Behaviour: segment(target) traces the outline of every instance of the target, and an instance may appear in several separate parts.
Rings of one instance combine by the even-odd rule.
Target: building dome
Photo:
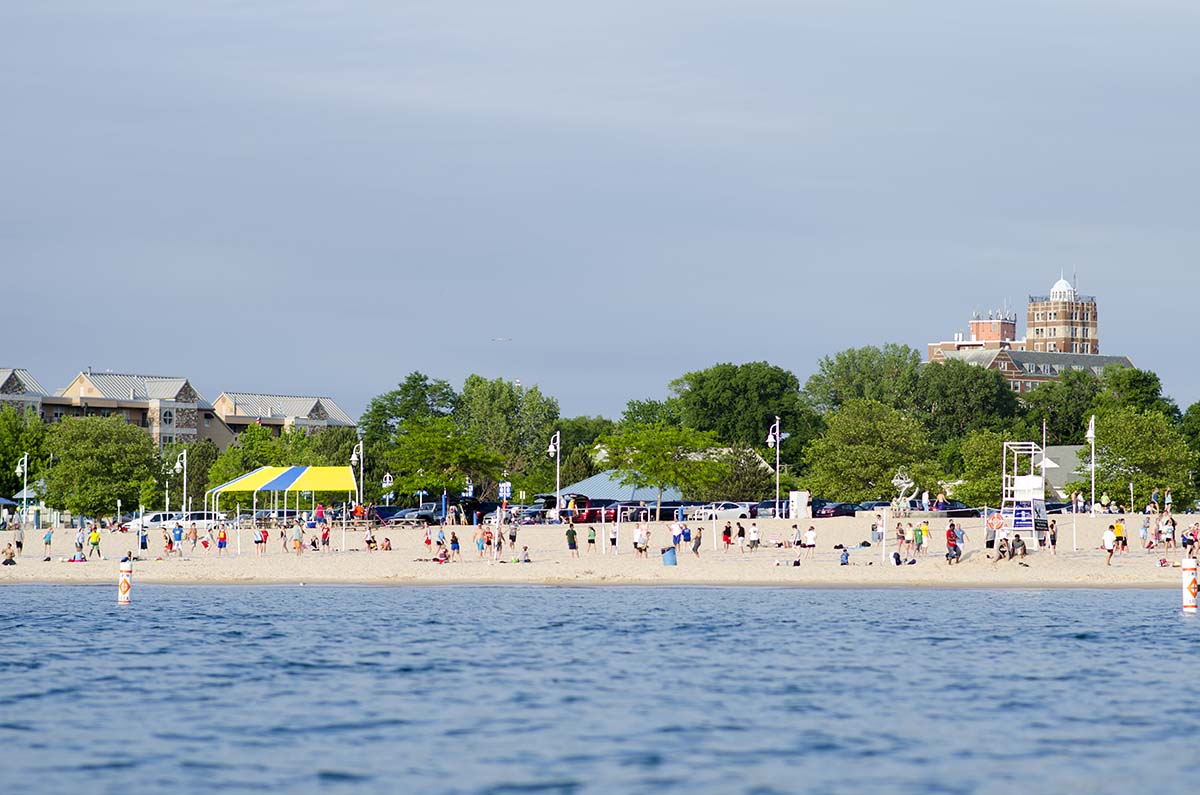
[[[1051,301],[1061,301],[1072,302],[1076,300],[1076,291],[1068,281],[1064,278],[1060,278],[1051,289],[1050,296]]]

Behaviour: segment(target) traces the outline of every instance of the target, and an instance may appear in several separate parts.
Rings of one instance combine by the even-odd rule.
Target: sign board
[[[474,493],[474,487],[473,483],[468,482],[465,488],[460,494],[460,496],[466,498],[473,497]]]
[[[499,497],[504,500],[511,499],[512,495],[512,483],[508,481],[504,481],[499,484]]]
[[[386,473],[382,480],[382,486],[385,488],[389,488],[393,485],[394,481],[393,477],[390,473]]]
[[[988,528],[994,531],[998,531],[1004,528],[1005,524],[1004,516],[1000,513],[993,513],[988,516],[987,523]]]

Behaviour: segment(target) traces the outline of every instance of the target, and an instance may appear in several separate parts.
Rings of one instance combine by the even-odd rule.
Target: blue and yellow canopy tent
[[[351,466],[263,466],[207,491],[205,496],[206,504],[211,500],[212,510],[217,513],[222,495],[238,493],[253,493],[252,506],[256,513],[258,492],[270,492],[278,503],[278,495],[283,494],[283,503],[286,508],[289,493],[296,492],[297,510],[298,511],[300,492],[335,492],[346,491],[350,499],[358,488]],[[345,546],[345,511],[343,511],[343,550]],[[238,537],[238,551],[240,555],[240,531]],[[239,521],[237,529],[241,530]]]

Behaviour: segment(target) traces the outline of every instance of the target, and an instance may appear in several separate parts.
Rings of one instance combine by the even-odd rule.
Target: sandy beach
[[[1158,561],[1165,556],[1173,565],[1183,558],[1181,550],[1147,552],[1139,547],[1140,516],[1130,520],[1130,551],[1114,556],[1111,568],[1099,548],[1102,532],[1116,517],[1079,517],[1076,530],[1078,551],[1072,552],[1071,516],[1059,517],[1058,555],[1043,550],[1031,551],[1023,563],[988,559],[982,519],[965,520],[967,538],[962,563],[950,567],[944,559],[946,518],[929,521],[935,543],[915,565],[884,565],[879,547],[852,549],[870,536],[871,516],[817,520],[811,523],[818,532],[815,558],[792,567],[797,550],[773,547],[772,540],[790,538],[790,521],[759,521],[763,546],[752,552],[714,550],[712,524],[706,524],[699,558],[687,547],[680,547],[677,567],[664,566],[659,550],[670,542],[668,525],[653,524],[649,559],[633,555],[631,524],[620,526],[619,555],[605,554],[604,529],[598,524],[596,552],[588,552],[587,526],[580,526],[580,558],[571,558],[561,526],[524,526],[518,530],[518,548],[528,546],[532,563],[515,563],[507,544],[501,561],[480,558],[472,542],[474,527],[456,527],[463,549],[463,561],[441,565],[428,561],[423,532],[405,527],[376,530],[377,539],[390,538],[394,548],[389,552],[366,552],[361,531],[348,531],[346,550],[341,552],[342,528],[332,530],[333,552],[284,553],[276,530],[264,556],[256,558],[248,529],[242,532],[240,556],[233,533],[225,556],[184,543],[184,558],[163,559],[160,533],[151,533],[149,557],[135,562],[135,582],[163,584],[252,584],[489,585],[520,584],[569,586],[630,585],[1054,588],[1180,587],[1180,569],[1159,567]],[[134,535],[104,533],[101,548],[105,558],[79,564],[61,561],[74,551],[74,531],[56,530],[49,562],[43,561],[41,532],[27,531],[25,549],[16,566],[0,567],[0,583],[116,584],[120,556],[135,545]],[[840,566],[838,544],[851,548],[850,566]],[[12,540],[13,532],[0,533],[0,545]],[[895,545],[888,537],[888,559]]]

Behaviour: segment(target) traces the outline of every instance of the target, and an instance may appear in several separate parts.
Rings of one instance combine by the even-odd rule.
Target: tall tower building
[[[1051,289],[1049,296],[1030,296],[1027,313],[1026,350],[1048,352],[1091,354],[1100,354],[1096,297],[1079,295],[1074,287],[1063,277]]]

